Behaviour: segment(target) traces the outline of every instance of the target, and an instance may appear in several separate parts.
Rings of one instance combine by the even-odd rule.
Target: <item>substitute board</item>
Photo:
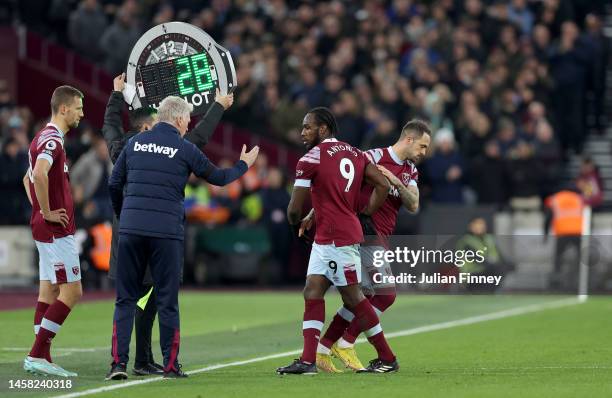
[[[222,95],[231,92],[237,87],[236,73],[232,57],[229,51],[215,42],[208,34],[198,27],[182,22],[170,22],[153,27],[140,38],[132,50],[127,67],[127,88],[124,92],[124,97],[133,110],[147,105],[156,108],[162,100],[171,95],[181,97],[194,106],[193,115],[199,115],[205,113],[214,101],[215,91],[218,87]]]

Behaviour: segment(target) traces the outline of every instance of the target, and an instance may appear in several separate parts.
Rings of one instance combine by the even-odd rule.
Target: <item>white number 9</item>
[[[345,188],[344,192],[348,192],[352,184],[354,177],[355,173],[354,166],[350,159],[344,157],[341,161],[339,166],[342,177],[348,180],[347,184]]]

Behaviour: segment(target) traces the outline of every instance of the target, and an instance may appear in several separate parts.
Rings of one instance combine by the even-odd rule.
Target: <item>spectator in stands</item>
[[[259,155],[254,164],[240,179],[244,193],[245,194],[249,194],[257,191],[262,188],[265,184],[267,179],[268,171],[268,157],[263,153]]]
[[[464,116],[464,120],[465,124],[459,133],[462,138],[462,153],[466,158],[471,159],[479,156],[483,154],[483,150],[485,143],[491,139],[491,124],[487,116],[479,111],[476,107],[471,107],[466,109]]]
[[[24,174],[28,169],[28,154],[14,137],[8,137],[2,144],[0,155],[0,185],[2,192],[0,196],[0,209],[2,209],[0,220],[0,224],[19,225],[28,223],[31,209],[29,202],[24,190],[23,181]]]
[[[503,118],[499,121],[496,135],[497,141],[500,147],[500,152],[504,158],[510,158],[512,152],[516,146],[518,142],[515,129],[515,125],[511,119]]]
[[[536,136],[537,126],[541,123],[548,123],[546,116],[546,110],[543,104],[537,101],[533,101],[528,105],[526,114],[525,114],[523,123],[522,124],[522,128],[524,133],[530,136]]]
[[[300,136],[301,126],[299,121],[307,111],[306,101],[304,97],[295,99],[285,97],[281,98],[274,111],[270,116],[270,121],[273,133],[277,137],[283,141],[299,147],[303,149],[303,144]]]
[[[555,87],[552,97],[552,103],[554,108],[556,125],[562,148],[564,152],[571,148],[579,154],[582,150],[582,145],[585,133],[584,124],[584,98],[586,83],[586,76],[589,59],[588,47],[577,45],[579,32],[575,22],[568,21],[563,23],[561,37],[553,50],[550,60],[552,76],[555,82]]]
[[[424,108],[427,118],[430,122],[431,129],[434,131],[444,128],[452,128],[452,122],[447,115],[447,109],[448,105],[453,99],[450,89],[444,84],[436,84],[431,91],[429,91],[426,99]]]
[[[610,40],[604,36],[602,19],[594,14],[588,14],[585,19],[585,32],[579,41],[584,44],[589,48],[591,61],[589,63],[587,78],[587,88],[592,94],[592,98],[587,105],[588,105],[592,118],[587,118],[590,126],[600,133],[605,126],[605,120],[604,101],[606,86],[606,65],[610,56],[611,47]]]
[[[378,118],[374,120],[373,133],[372,137],[369,139],[365,145],[366,148],[383,148],[391,145],[398,140],[394,133],[395,131],[395,123],[390,117],[383,113],[379,113]]]
[[[94,138],[91,149],[77,160],[72,168],[71,173],[71,181],[74,191],[75,204],[83,209],[83,216],[87,219],[94,219],[97,221],[108,221],[112,220],[112,208],[108,188],[108,179],[112,170],[112,166],[105,141],[100,137],[94,135]]]
[[[134,16],[125,8],[121,8],[117,13],[114,23],[105,30],[100,39],[99,45],[105,56],[105,66],[107,70],[111,75],[115,76],[123,72],[126,68],[129,57],[133,47],[141,36],[141,30]]]
[[[533,47],[536,58],[541,62],[547,62],[550,54],[551,48],[551,37],[549,29],[546,25],[542,24],[537,24],[534,28],[532,33]]]
[[[461,268],[461,272],[467,272],[474,275],[495,276],[503,276],[514,269],[515,265],[505,259],[499,247],[495,236],[488,232],[488,228],[486,220],[481,217],[476,217],[469,222],[467,232],[457,243],[456,250],[469,250],[475,252],[479,252],[483,254],[484,261],[467,261]],[[466,288],[471,291],[486,291],[491,292],[499,289],[502,285],[488,284],[467,284]]]
[[[93,61],[98,62],[102,61],[105,55],[100,48],[100,33],[105,31],[107,26],[107,21],[106,16],[103,11],[97,0],[82,0],[79,5],[78,9],[74,10],[70,15],[68,25],[68,36],[71,44],[79,54]]]
[[[443,128],[434,135],[434,155],[425,162],[425,169],[432,186],[432,190],[431,201],[438,203],[454,203],[459,204],[463,202],[463,191],[464,163],[463,158],[457,149],[452,131]]]
[[[332,106],[332,111],[336,117],[339,130],[338,139],[359,148],[364,138],[366,126],[365,121],[361,113],[358,100],[356,96],[353,92],[346,90],[341,92],[337,101]]]
[[[527,6],[527,0],[511,0],[507,10],[508,20],[518,25],[521,29],[522,33],[530,36],[534,21],[534,16]]]
[[[2,79],[0,79],[0,111],[1,111],[6,108],[14,106],[14,101],[8,88],[8,85],[6,80]]]
[[[159,10],[153,17],[151,26],[156,26],[160,24],[171,22],[175,20],[175,15],[174,8],[171,4],[167,3],[162,3]]]
[[[509,154],[508,165],[508,171],[510,183],[510,190],[511,204],[515,209],[535,210],[539,209],[540,203],[540,192],[538,184],[541,178],[540,176],[541,170],[537,169],[531,146],[523,141],[519,141]]]
[[[540,190],[540,196],[542,199],[551,195],[558,186],[562,169],[561,162],[562,158],[559,144],[555,138],[552,127],[545,119],[541,119],[537,124],[535,128],[536,134],[536,138],[533,145],[536,171],[539,170],[540,180],[539,184]]]
[[[292,241],[290,227],[286,218],[286,210],[290,200],[290,196],[286,188],[286,179],[282,172],[279,168],[274,167],[269,170],[266,187],[260,191],[260,195],[263,208],[262,220],[268,232],[272,246],[271,250],[273,258],[280,267],[281,272],[285,272],[286,267],[289,257],[289,248]]]
[[[579,174],[576,181],[576,185],[582,196],[585,204],[595,209],[601,205],[603,201],[603,183],[596,164],[595,164],[591,158],[587,157],[582,160]]]
[[[477,202],[480,204],[491,204],[496,205],[499,209],[503,207],[507,200],[508,192],[508,179],[506,162],[501,155],[498,143],[494,140],[489,140],[484,147],[484,153],[477,156],[471,161],[470,168],[470,174],[471,186],[475,191],[477,195]]]
[[[229,211],[230,215],[229,221],[234,221],[240,219],[241,215],[240,210],[240,200],[243,188],[241,180],[238,179],[224,186],[219,186],[208,184],[208,192],[210,193],[211,203],[214,206],[219,206],[225,208]],[[234,163],[226,158],[219,160],[218,168],[224,168],[231,167]]]

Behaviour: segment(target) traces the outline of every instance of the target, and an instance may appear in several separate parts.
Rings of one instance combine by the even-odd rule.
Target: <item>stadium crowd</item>
[[[432,155],[419,168],[423,203],[484,203],[505,207],[512,198],[540,198],[552,192],[559,184],[564,162],[572,151],[580,154],[586,134],[601,131],[606,122],[603,114],[604,76],[610,48],[602,33],[602,1],[529,0],[347,1],[244,1],[214,0],[204,9],[199,1],[115,0],[55,0],[47,2],[25,0],[17,2],[19,21],[100,64],[113,75],[123,70],[133,45],[145,30],[159,23],[180,20],[199,26],[232,52],[236,63],[239,84],[234,105],[225,114],[222,120],[299,148],[301,121],[308,108],[328,105],[339,120],[339,138],[363,149],[392,145],[401,126],[412,117],[430,121],[434,133]],[[273,221],[289,200],[284,171],[268,165],[263,155],[255,168],[240,181],[221,189],[195,183],[187,189],[188,216],[193,220],[215,223]],[[30,210],[20,181],[28,164],[27,145],[41,124],[26,107],[16,105],[0,81],[1,179],[4,193],[0,198],[3,224],[27,223]],[[67,140],[79,218],[86,223],[111,218],[106,182],[110,168],[107,151],[98,129],[103,121],[91,120]]]

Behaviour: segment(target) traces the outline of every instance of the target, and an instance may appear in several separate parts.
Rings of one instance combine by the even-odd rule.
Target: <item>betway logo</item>
[[[143,144],[138,143],[140,142],[135,142],[134,151],[138,151],[156,153],[167,155],[169,158],[173,158],[178,151],[179,150],[171,147],[163,146],[159,146],[155,143]]]

